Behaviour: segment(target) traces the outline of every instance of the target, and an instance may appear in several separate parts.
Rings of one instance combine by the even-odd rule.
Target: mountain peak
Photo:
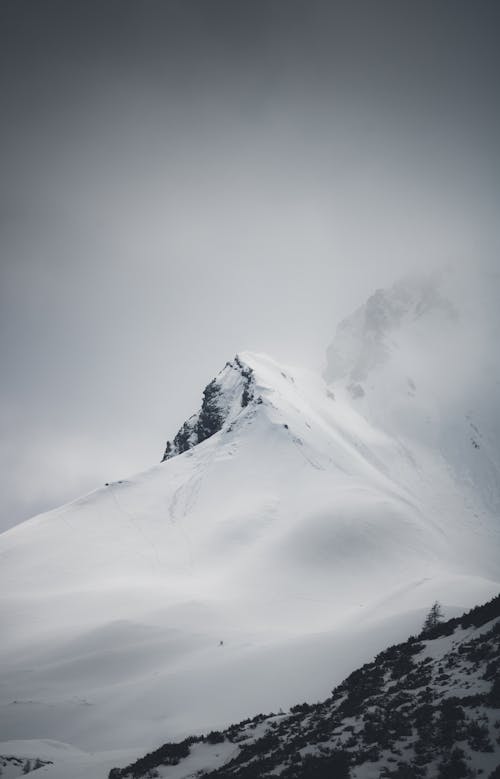
[[[217,433],[230,424],[246,408],[251,404],[262,403],[262,398],[256,396],[254,369],[249,365],[248,354],[236,355],[232,360],[227,362],[222,370],[205,388],[203,392],[201,408],[184,422],[172,441],[167,442],[162,462],[191,449]]]
[[[407,276],[387,289],[377,289],[361,307],[339,324],[335,337],[328,350],[325,377],[328,383],[342,378],[354,383],[365,381],[372,371],[388,361],[401,331],[423,330],[423,322],[429,323],[427,335],[456,319],[457,314],[453,304],[441,292],[441,277],[437,274]]]

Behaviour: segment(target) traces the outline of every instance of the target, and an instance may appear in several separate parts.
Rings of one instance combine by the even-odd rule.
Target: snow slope
[[[401,424],[394,410],[403,394],[387,383],[398,368],[396,358],[389,361],[378,390],[349,368],[329,374],[330,388],[320,377],[283,367],[267,356],[241,353],[207,386],[201,410],[175,436],[161,464],[133,478],[111,484],[58,509],[32,519],[0,535],[2,639],[0,660],[4,673],[0,691],[0,731],[5,739],[57,739],[85,750],[136,749],[137,756],[158,743],[204,729],[213,729],[256,712],[290,706],[298,700],[315,698],[388,643],[402,639],[417,629],[431,602],[439,598],[450,616],[498,592],[500,579],[500,543],[495,498],[457,470],[438,441],[454,427],[435,415],[433,425],[444,427],[428,436]],[[466,465],[477,455],[485,457],[493,474],[497,465],[493,448],[468,445]],[[423,391],[418,397],[419,414],[431,413],[434,401]],[[355,379],[365,389],[363,398],[348,388]],[[411,315],[407,315],[397,333],[411,332]]]

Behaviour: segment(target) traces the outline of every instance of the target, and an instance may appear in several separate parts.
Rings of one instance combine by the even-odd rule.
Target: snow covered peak
[[[479,270],[473,275],[457,270],[406,279],[385,290],[378,290],[357,310],[339,325],[333,342],[328,350],[325,377],[336,398],[347,402],[379,429],[405,444],[418,461],[420,446],[436,454],[445,461],[458,482],[471,485],[476,496],[481,494],[484,504],[497,514],[500,509],[500,421],[498,397],[500,382],[500,359],[496,345],[500,334],[495,278]]]
[[[328,350],[325,378],[330,382],[340,379],[347,379],[353,383],[353,394],[361,395],[361,387],[357,384],[366,380],[372,371],[387,362],[397,345],[398,336],[402,331],[422,330],[422,323],[428,323],[430,336],[441,328],[450,326],[457,318],[455,306],[442,294],[439,278],[435,275],[409,277],[398,282],[388,289],[378,289],[368,298],[367,302],[339,324],[334,340]]]
[[[231,424],[242,411],[251,404],[262,402],[261,398],[255,396],[255,381],[253,368],[237,354],[232,361],[228,361],[222,371],[204,388],[201,408],[182,425],[172,441],[168,440],[162,461],[165,461],[192,448]]]

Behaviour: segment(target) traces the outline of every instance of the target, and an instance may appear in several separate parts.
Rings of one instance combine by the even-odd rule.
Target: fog
[[[0,416],[1,530],[111,480],[158,463],[166,440],[197,407],[203,387],[238,350],[264,351],[287,363],[301,363],[321,371],[336,324],[374,292],[407,273],[446,267],[471,273],[486,266],[489,300],[497,277],[499,178],[499,6],[493,2],[330,2],[189,0],[185,2],[31,2],[6,0],[0,7],[0,151],[1,365]]]

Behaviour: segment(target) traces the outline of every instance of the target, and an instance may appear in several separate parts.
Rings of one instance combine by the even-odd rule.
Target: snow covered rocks
[[[241,358],[237,355],[233,361],[227,362],[225,367],[221,373],[207,385],[203,393],[203,399],[200,411],[189,418],[182,426],[172,441],[167,442],[162,462],[188,450],[220,431],[224,426],[228,427],[237,416],[241,408],[245,408],[254,398],[254,381],[252,368],[242,362]]]
[[[177,765],[175,776],[180,779],[197,776],[209,779],[264,779],[278,776],[287,779],[451,779],[498,776],[500,760],[500,595],[490,602],[474,609],[462,617],[435,626],[433,631],[386,649],[373,660],[353,672],[335,688],[331,696],[322,702],[297,704],[286,714],[259,715],[225,729],[214,742],[209,735],[189,738],[178,744],[167,744],[123,769],[113,768],[108,779],[140,779],[169,777],[171,764]]]

